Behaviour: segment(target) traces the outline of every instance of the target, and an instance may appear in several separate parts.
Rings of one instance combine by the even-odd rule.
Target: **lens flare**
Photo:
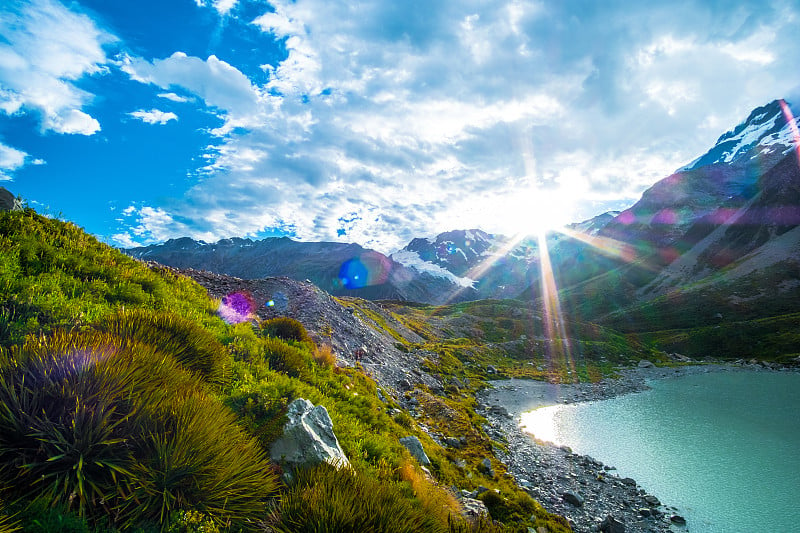
[[[559,373],[559,367],[562,360],[565,367],[575,379],[576,375],[576,370],[569,339],[566,329],[554,274],[545,235],[541,233],[538,238],[540,259],[540,277],[543,311],[543,322],[546,339],[546,351],[545,355],[551,374],[555,376]]]
[[[798,128],[797,122],[790,108],[782,98],[779,103],[785,118],[791,130],[794,144],[798,159],[798,164],[800,164],[800,131]]]
[[[360,289],[369,286],[382,284],[386,282],[391,272],[391,263],[387,257],[377,252],[366,252],[344,262],[340,268],[337,281],[340,286],[347,289]]]
[[[239,291],[229,294],[222,298],[217,311],[219,316],[229,324],[235,324],[247,321],[254,318],[255,303],[251,295],[245,291]]]

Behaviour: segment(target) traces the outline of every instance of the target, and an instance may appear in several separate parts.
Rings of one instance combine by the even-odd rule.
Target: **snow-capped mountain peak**
[[[729,131],[720,136],[713,148],[678,171],[689,171],[704,166],[717,163],[733,163],[749,154],[751,158],[761,155],[783,155],[794,147],[794,130],[789,121],[790,116],[795,125],[800,124],[800,118],[797,106],[793,106],[784,100],[776,100],[768,104],[753,110],[747,119]],[[755,154],[750,153],[755,150]]]

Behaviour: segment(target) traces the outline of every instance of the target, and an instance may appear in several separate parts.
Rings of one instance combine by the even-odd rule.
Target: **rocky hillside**
[[[221,240],[215,243],[200,242],[189,238],[172,239],[162,244],[129,249],[124,252],[138,259],[154,261],[177,268],[190,268],[210,271],[246,279],[255,279],[273,276],[287,276],[300,281],[307,280],[331,294],[339,296],[356,296],[369,299],[392,299],[441,303],[448,301],[459,301],[470,297],[470,289],[456,283],[450,277],[410,269],[378,252],[366,249],[358,245],[326,242],[305,243],[282,237],[257,240],[234,238]]]

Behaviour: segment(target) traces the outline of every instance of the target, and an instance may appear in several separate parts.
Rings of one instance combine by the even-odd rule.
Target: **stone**
[[[639,361],[638,366],[640,368],[654,368],[655,366],[651,361],[647,360],[643,360]]]
[[[474,519],[478,519],[489,515],[486,505],[482,501],[472,498],[461,498],[459,502],[462,508],[462,515],[468,518]]]
[[[457,449],[462,447],[462,443],[461,443],[460,439],[452,437],[445,437],[444,442],[448,447],[457,448]]]
[[[640,515],[644,517],[650,517],[651,515],[651,510],[648,508],[642,508],[638,509],[639,516]]]
[[[417,436],[407,436],[399,439],[399,442],[408,449],[412,456],[423,466],[429,466],[431,463],[422,445]]]
[[[636,481],[631,478],[627,477],[621,479],[620,482],[625,485],[632,486],[636,486]]]
[[[485,457],[478,466],[478,470],[487,475],[488,477],[493,478],[495,477],[495,473],[492,466],[491,460]]]
[[[616,519],[612,515],[607,515],[605,519],[601,523],[599,527],[599,531],[606,533],[625,533],[625,524]]]
[[[573,492],[564,492],[561,496],[564,501],[571,504],[576,507],[581,507],[584,503],[584,498],[580,494]]]
[[[288,420],[284,427],[282,436],[275,441],[270,448],[270,455],[271,459],[295,469],[302,466],[318,464],[324,462],[338,467],[349,466],[349,461],[342,449],[334,433],[332,422],[325,406],[315,406],[308,400],[301,398],[297,398],[289,405],[287,414]]]
[[[651,506],[657,506],[661,505],[661,504],[657,497],[652,495],[646,495],[645,497],[644,495],[644,500]]]
[[[686,519],[683,517],[679,515],[675,514],[670,517],[670,521],[678,525],[686,525]]]
[[[0,186],[0,211],[8,211],[13,210],[18,207],[18,202],[12,193],[6,189]]]

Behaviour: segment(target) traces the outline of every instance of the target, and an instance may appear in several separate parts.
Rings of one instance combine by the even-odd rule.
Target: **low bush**
[[[145,310],[123,310],[105,318],[99,325],[101,330],[109,332],[119,339],[126,342],[145,344],[162,353],[170,355],[176,359],[181,366],[200,375],[204,380],[220,386],[226,382],[230,357],[225,349],[210,332],[195,322],[182,318],[170,313]]]
[[[339,533],[359,531],[368,531],[373,533],[418,532],[448,532],[448,524],[431,515],[421,506],[413,504],[395,485],[380,481],[351,469],[337,470],[324,464],[317,467],[301,471],[297,474],[297,479],[284,496],[277,510],[273,513],[271,526],[280,533]]]
[[[109,517],[127,529],[149,521],[165,527],[173,511],[196,510],[207,514],[215,524],[247,524],[264,517],[266,501],[278,484],[259,445],[239,428],[232,413],[206,392],[206,386],[197,376],[182,369],[175,360],[147,346],[99,332],[85,333],[63,333],[45,338],[32,338],[21,348],[13,349],[7,364],[0,369],[0,479],[14,479],[14,483],[4,491],[10,500],[44,498],[95,521]]]
[[[262,331],[266,336],[275,337],[288,341],[305,342],[313,345],[313,343],[304,326],[297,320],[287,317],[279,317],[262,321],[261,326]]]
[[[320,366],[328,368],[336,367],[336,358],[330,345],[326,344],[314,349],[313,356],[313,360]]]
[[[287,374],[292,377],[298,378],[306,378],[309,372],[310,361],[306,353],[302,350],[287,344],[278,339],[264,339],[264,346],[265,357],[269,364],[270,369]]]

